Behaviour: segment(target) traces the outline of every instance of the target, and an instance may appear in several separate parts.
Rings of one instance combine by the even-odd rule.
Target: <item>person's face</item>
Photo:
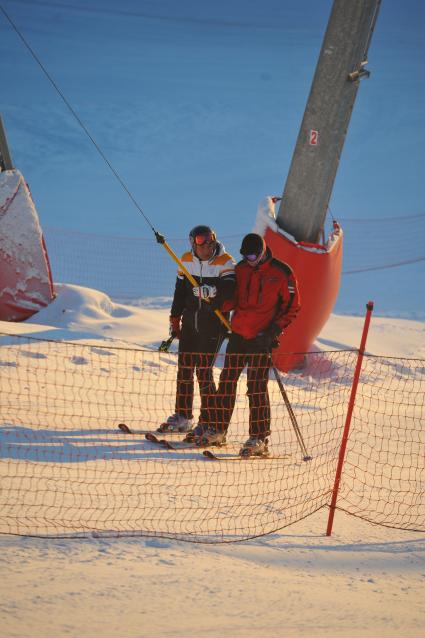
[[[195,250],[196,254],[201,261],[208,260],[211,258],[214,252],[215,245],[215,241],[210,243],[206,243],[202,245],[196,245]]]
[[[215,248],[216,242],[207,236],[195,236],[194,246],[195,252],[197,256],[201,261],[208,260],[213,256]]]

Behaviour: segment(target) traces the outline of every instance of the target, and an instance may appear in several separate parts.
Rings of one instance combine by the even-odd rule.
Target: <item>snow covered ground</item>
[[[307,636],[422,637],[425,618],[423,603],[425,588],[425,538],[423,534],[377,527],[337,511],[332,538],[325,536],[327,512],[323,510],[277,533],[239,544],[203,545],[153,538],[42,539],[4,535],[0,540],[1,553],[0,616],[3,636],[9,638],[59,636],[151,637],[166,636]],[[100,292],[62,284],[56,301],[30,321],[22,324],[1,323],[1,331],[57,339],[114,345],[129,343],[154,347],[166,334],[168,308],[164,302],[157,304],[164,307],[122,306],[113,303]],[[367,349],[371,353],[410,357],[425,357],[424,323],[377,318],[372,321]],[[362,318],[333,315],[317,341],[318,347],[339,349],[359,345]]]
[[[149,539],[103,540],[47,540],[24,538],[4,538],[1,543],[2,578],[0,587],[2,635],[8,638],[30,636],[41,638],[48,636],[160,637],[173,636],[255,637],[276,636],[352,637],[373,638],[394,637],[421,638],[425,620],[423,606],[425,575],[423,535],[381,529],[338,515],[335,533],[331,539],[324,537],[325,519],[321,514],[296,525],[283,533],[239,545],[223,546],[204,546]]]

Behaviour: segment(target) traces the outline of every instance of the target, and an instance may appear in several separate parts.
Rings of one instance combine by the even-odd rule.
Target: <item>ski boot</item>
[[[182,415],[175,413],[169,417],[166,421],[159,426],[158,431],[163,432],[171,431],[174,432],[187,432],[191,430],[193,426],[193,418],[187,418]]]
[[[195,445],[202,447],[215,446],[220,447],[226,443],[226,431],[219,431],[214,428],[208,428],[201,436],[197,437],[194,441]]]
[[[268,449],[268,440],[252,436],[243,444],[243,445],[239,452],[240,457],[259,456],[267,456],[269,452]]]
[[[184,442],[192,443],[197,439],[203,435],[208,429],[208,425],[204,423],[198,423],[194,428],[188,431],[184,439]]]

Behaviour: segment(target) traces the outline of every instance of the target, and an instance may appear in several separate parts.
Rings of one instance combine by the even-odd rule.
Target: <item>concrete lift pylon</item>
[[[276,220],[279,227],[291,235],[298,241],[318,242],[322,232],[337,170],[360,80],[371,73],[366,69],[368,50],[382,0],[334,0],[306,107]]]
[[[282,372],[302,365],[309,350],[330,316],[339,292],[343,252],[343,232],[338,223],[334,221],[333,230],[326,243],[324,237],[324,224],[338,166],[360,80],[370,74],[366,67],[368,50],[382,0],[334,0],[305,111],[280,205],[276,215],[274,200],[268,198],[267,220],[264,238],[276,257],[290,266],[297,277],[301,299],[301,309],[296,319],[284,332],[278,348],[273,351],[273,363]]]

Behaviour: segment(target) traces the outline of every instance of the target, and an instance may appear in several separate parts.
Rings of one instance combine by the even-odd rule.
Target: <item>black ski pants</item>
[[[199,332],[192,327],[183,324],[182,333],[179,343],[176,401],[175,406],[175,412],[187,418],[193,418],[194,380],[194,375],[196,371],[201,401],[201,408],[199,418],[199,423],[208,423],[208,406],[209,397],[216,394],[216,387],[213,375],[213,368],[216,356],[221,346],[223,339],[222,330],[215,334]]]
[[[209,419],[210,425],[220,431],[227,431],[234,409],[236,398],[238,380],[243,370],[247,366],[247,392],[249,403],[249,436],[264,438],[270,434],[270,404],[268,390],[269,369],[270,369],[270,353],[264,353],[263,344],[257,343],[256,339],[247,339],[233,332],[229,338],[223,369],[220,376],[219,384],[216,395],[211,398]]]

